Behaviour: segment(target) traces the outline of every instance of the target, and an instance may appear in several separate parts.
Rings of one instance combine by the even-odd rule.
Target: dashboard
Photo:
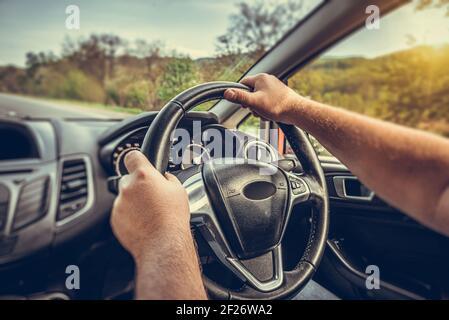
[[[0,137],[8,137],[2,141],[2,149],[0,153],[0,161],[4,160],[25,159],[39,158],[36,140],[31,131],[25,126],[16,124],[8,123],[0,123]]]
[[[114,120],[13,119],[0,117],[0,134],[9,138],[1,140],[0,159],[0,284],[0,295],[18,291],[21,283],[30,284],[33,292],[49,290],[46,283],[42,283],[42,287],[36,287],[35,279],[47,279],[49,274],[66,277],[61,271],[69,264],[81,264],[84,258],[90,266],[95,265],[98,269],[85,268],[83,272],[92,272],[92,280],[111,266],[101,264],[124,257],[122,251],[102,247],[116,242],[112,236],[109,226],[110,214],[115,197],[107,188],[108,177],[124,173],[122,168],[118,167],[119,160],[128,150],[141,147],[147,130],[157,113],[149,112],[120,121]],[[226,130],[210,112],[199,113],[191,112],[179,123],[179,131],[172,135],[170,161],[167,170],[174,172],[220,157],[231,157],[271,162],[281,157],[273,147],[243,132],[236,130]],[[353,228],[354,224],[367,220],[371,229],[380,218],[380,229],[386,224],[400,224],[407,228],[420,228],[415,223],[388,206],[361,185],[341,163],[321,158],[328,186],[334,220],[332,232],[348,236],[364,228]],[[123,265],[129,266],[127,277],[133,279],[132,262],[117,261],[117,274],[115,280],[123,278]],[[365,246],[353,249],[364,234],[353,236],[352,240],[346,242],[344,250],[361,250],[360,255],[366,254]],[[201,262],[205,259],[213,264],[206,252],[200,252]],[[366,238],[367,245],[376,249],[379,237],[372,243]],[[430,236],[424,229],[417,241]],[[199,249],[206,247],[199,239]],[[63,287],[51,290],[64,291]],[[389,241],[388,247],[397,241]],[[117,287],[127,287],[127,283]],[[56,261],[62,261],[60,266]]]
[[[0,157],[0,239],[0,267],[39,252],[48,252],[75,239],[99,226],[107,226],[112,206],[115,196],[107,190],[107,179],[112,176],[124,174],[126,170],[120,167],[119,160],[129,150],[140,149],[147,130],[157,113],[149,112],[120,121],[112,120],[21,119],[0,118],[0,133],[9,139],[2,141],[3,146]],[[217,123],[217,119],[211,113],[197,113],[193,112],[182,120],[172,136],[170,159],[167,171],[176,172],[200,164],[211,159],[230,157],[248,159],[254,154],[259,160],[264,159],[268,162],[274,161],[279,155],[271,146],[249,135],[237,130],[229,130]]]

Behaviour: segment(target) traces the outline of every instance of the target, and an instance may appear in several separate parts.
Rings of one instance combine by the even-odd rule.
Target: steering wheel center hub
[[[208,161],[203,167],[203,178],[214,210],[225,234],[235,254],[241,259],[245,259],[258,256],[271,250],[279,244],[288,219],[289,205],[288,180],[284,173],[274,165],[256,161],[241,163],[228,163],[222,159]]]

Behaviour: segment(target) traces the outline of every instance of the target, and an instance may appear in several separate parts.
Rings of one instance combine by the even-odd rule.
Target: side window
[[[289,79],[289,86],[300,94],[321,102],[348,109],[365,115],[449,137],[449,27],[449,18],[446,7],[433,5],[432,2],[412,1],[387,15],[380,20],[379,29],[362,29],[339,44]],[[315,142],[319,154],[325,155],[326,151]]]

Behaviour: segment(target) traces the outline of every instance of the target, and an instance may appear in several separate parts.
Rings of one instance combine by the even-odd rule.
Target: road
[[[45,118],[49,117],[60,118],[99,118],[103,119],[118,118],[122,118],[130,116],[130,114],[112,111],[91,107],[79,106],[63,102],[56,102],[43,100],[35,98],[20,96],[10,94],[0,93],[0,116],[25,116]]]

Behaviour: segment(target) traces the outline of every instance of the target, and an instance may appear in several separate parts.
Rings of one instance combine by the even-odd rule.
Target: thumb
[[[251,106],[254,101],[254,96],[253,98],[254,93],[238,89],[227,89],[224,94],[224,98],[231,102],[243,105],[244,106]]]
[[[140,169],[141,169],[150,174],[154,177],[158,175],[162,177],[162,176],[143,153],[137,150],[133,150],[126,154],[124,160],[125,165],[130,175],[131,174],[132,174]]]
[[[129,173],[132,173],[141,167],[145,167],[146,168],[151,166],[151,165],[148,160],[140,151],[136,150],[132,150],[125,155],[124,162],[125,166]]]

